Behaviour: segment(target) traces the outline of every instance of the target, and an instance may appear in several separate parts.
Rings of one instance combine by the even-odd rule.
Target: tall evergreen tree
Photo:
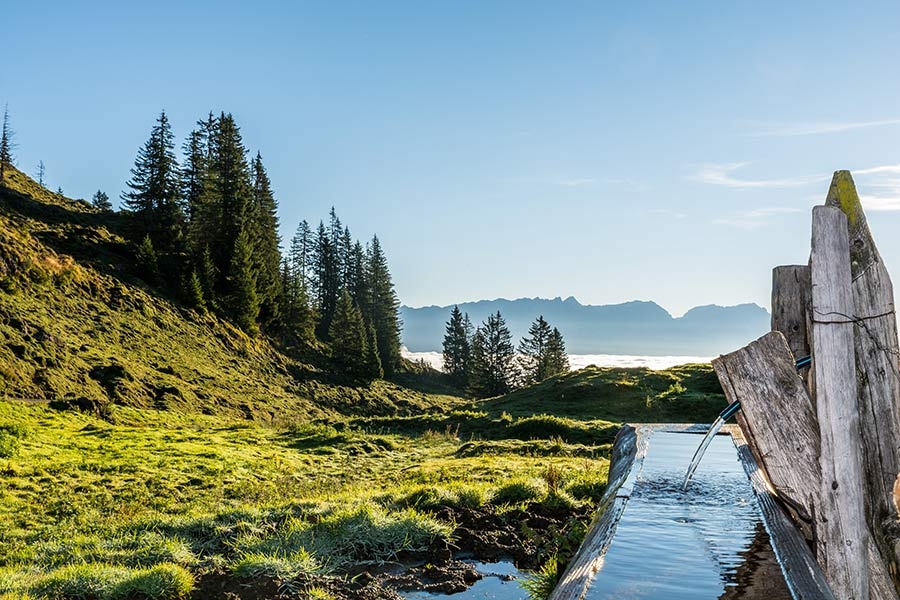
[[[384,376],[384,372],[378,352],[376,335],[374,329],[371,324],[366,327],[367,335],[367,343],[364,362],[367,376],[372,379],[379,379]]]
[[[554,328],[549,335],[547,344],[546,361],[546,372],[548,377],[568,372],[570,367],[563,337],[557,328]]]
[[[290,268],[293,275],[296,279],[299,286],[303,288],[304,293],[309,296],[309,286],[310,272],[314,250],[314,243],[312,231],[307,221],[303,220],[299,224],[296,232],[291,240],[289,251]]]
[[[523,379],[526,384],[533,384],[544,380],[550,375],[548,369],[548,345],[551,332],[550,326],[541,314],[534,322],[528,331],[528,335],[521,340],[519,347],[519,355]]]
[[[281,284],[280,269],[281,258],[280,249],[280,239],[278,231],[277,203],[271,188],[271,183],[262,161],[259,151],[252,163],[253,195],[253,205],[251,211],[250,229],[254,243],[254,257],[257,291],[260,303],[260,320],[265,327],[273,327],[279,324],[283,289]]]
[[[334,316],[330,325],[330,334],[333,361],[342,373],[355,377],[366,377],[371,376],[367,367],[367,337],[366,328],[358,308],[353,303],[348,292],[343,291],[335,308]]]
[[[448,373],[456,385],[464,388],[468,385],[471,351],[470,341],[465,326],[465,318],[457,305],[453,307],[449,321],[446,324],[446,331],[443,341],[443,370]]]
[[[110,201],[108,195],[104,192],[99,190],[92,196],[92,203],[94,207],[104,212],[108,212],[112,211],[113,207]]]
[[[149,234],[158,253],[167,254],[181,251],[184,218],[180,203],[180,174],[174,151],[174,137],[164,110],[158,118],[146,143],[139,149],[135,164],[131,171],[132,177],[126,183],[129,190],[122,195],[126,208],[133,213],[135,226],[134,239],[141,239]]]
[[[400,334],[399,301],[396,294],[385,256],[378,237],[374,236],[368,247],[368,272],[371,308],[371,323],[375,330],[379,354],[385,377],[390,378],[400,365]]]
[[[37,176],[39,185],[43,187],[44,185],[44,180],[46,172],[45,165],[43,161],[44,160],[40,160],[38,166]]]
[[[366,324],[371,325],[373,320],[372,310],[370,278],[368,271],[368,263],[365,252],[361,243],[357,241],[352,247],[347,262],[346,286],[355,303],[359,306]]]
[[[14,160],[12,152],[15,146],[13,140],[14,133],[11,128],[9,122],[9,116],[8,105],[5,105],[4,110],[2,126],[2,134],[0,134],[0,185],[3,185],[4,177],[6,171],[8,167],[12,167]]]
[[[250,335],[254,335],[258,333],[257,319],[259,311],[259,302],[256,290],[256,283],[253,268],[252,246],[250,242],[246,231],[241,231],[236,238],[232,254],[232,262],[229,269],[228,281],[230,291],[229,298],[229,315],[238,326]]]
[[[490,316],[476,331],[473,337],[470,382],[470,391],[478,397],[491,397],[507,393],[512,389],[516,378],[515,361],[515,351],[510,332],[499,311],[495,314]]]
[[[316,331],[319,338],[326,341],[330,340],[331,322],[334,316],[336,306],[340,296],[340,283],[336,251],[332,239],[321,220],[315,236],[313,278],[316,309],[319,315],[319,323]]]
[[[206,120],[200,120],[183,147],[185,154],[182,182],[182,190],[189,220],[189,242],[195,260],[199,260],[203,252],[210,247],[224,242],[221,230],[223,220],[220,200],[214,192],[218,173],[212,170],[213,158],[217,153],[218,119],[210,112]]]
[[[282,277],[284,293],[283,327],[288,338],[307,343],[314,339],[316,322],[315,313],[312,308],[308,294],[308,288],[302,284],[302,275],[293,272],[291,261],[284,259],[282,270]]]

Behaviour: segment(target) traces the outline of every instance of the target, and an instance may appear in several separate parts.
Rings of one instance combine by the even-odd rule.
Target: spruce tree
[[[470,391],[477,397],[492,397],[507,393],[513,388],[516,377],[515,362],[515,351],[510,332],[499,311],[495,314],[490,316],[476,331],[473,337],[470,382]]]
[[[43,160],[39,160],[37,175],[39,185],[43,187],[44,185],[44,180],[46,172],[45,167]]]
[[[108,195],[100,190],[99,190],[92,196],[92,203],[94,207],[102,211],[106,212],[110,212],[113,208],[112,204],[109,199]]]
[[[309,296],[309,281],[313,255],[313,233],[307,221],[303,220],[298,226],[297,230],[291,240],[289,251],[290,267],[292,273],[296,279],[298,285],[303,288],[304,293]]]
[[[283,260],[282,272],[283,290],[283,330],[288,337],[305,343],[311,342],[315,336],[315,314],[310,304],[307,288],[302,282],[303,276],[293,272],[291,260]]]
[[[371,285],[368,269],[368,264],[364,248],[358,240],[352,247],[347,263],[346,286],[354,301],[360,309],[366,324],[371,325],[373,321],[371,295]]]
[[[331,323],[340,294],[339,266],[337,261],[336,250],[331,237],[321,220],[315,236],[313,267],[314,276],[313,281],[316,308],[319,315],[319,323],[316,330],[318,337],[325,341],[330,340]]]
[[[548,365],[548,345],[551,332],[550,326],[541,314],[534,322],[528,331],[528,335],[521,340],[519,347],[519,355],[523,379],[526,384],[532,384],[542,381],[550,376]]]
[[[208,246],[204,246],[200,254],[198,263],[199,269],[198,275],[200,282],[206,307],[211,310],[219,310],[219,304],[216,288],[219,277]]]
[[[229,297],[229,315],[236,325],[249,334],[255,336],[258,332],[257,319],[259,311],[259,302],[256,291],[256,283],[253,271],[253,263],[252,248],[246,231],[241,231],[236,238],[228,277]]]
[[[184,217],[181,207],[180,175],[174,151],[174,137],[164,110],[158,118],[146,143],[139,149],[135,164],[131,171],[132,177],[125,183],[130,190],[121,195],[125,206],[134,216],[134,239],[141,239],[145,236],[150,236],[158,253],[175,253],[181,251]]]
[[[470,366],[471,352],[470,342],[465,327],[465,319],[458,306],[454,306],[449,320],[446,324],[446,331],[443,342],[443,370],[450,375],[451,379],[456,385],[465,388],[468,384],[468,375]]]
[[[341,373],[354,377],[367,377],[369,374],[367,366],[367,340],[366,329],[358,308],[353,303],[348,293],[344,291],[339,298],[330,327],[329,336],[331,340],[332,355],[333,361]]]
[[[140,277],[149,284],[154,285],[158,283],[159,277],[158,257],[151,239],[149,235],[145,235],[137,249],[136,258],[138,265]]]
[[[252,233],[249,229],[253,206],[253,195],[250,169],[239,128],[230,114],[221,113],[210,125],[213,129],[208,145],[208,168],[195,218],[198,220],[195,243],[201,243],[209,247],[212,260],[219,275],[217,290],[223,297],[232,295],[235,290],[231,287],[233,258],[232,254],[239,236],[243,232],[251,249],[251,261],[253,261]],[[255,275],[254,266],[251,262],[250,272]]]
[[[253,197],[253,205],[251,211],[250,229],[254,243],[254,261],[258,295],[260,303],[260,320],[264,327],[273,328],[280,324],[280,311],[283,289],[281,284],[280,269],[281,256],[280,251],[280,239],[278,231],[277,203],[271,188],[271,183],[263,164],[259,151],[252,163]]]
[[[184,281],[182,295],[186,305],[202,313],[206,311],[206,304],[203,297],[203,287],[195,269],[191,269],[189,274]]]
[[[188,235],[190,247],[195,260],[199,260],[205,249],[224,242],[221,230],[223,220],[221,212],[221,203],[214,191],[218,179],[215,172],[211,169],[214,157],[217,153],[218,121],[210,112],[208,118],[197,122],[197,128],[190,135],[183,148],[185,153],[184,166],[182,173],[182,191],[189,220]]]
[[[383,368],[378,354],[377,341],[374,328],[369,324],[366,329],[367,331],[367,343],[365,357],[365,367],[368,377],[372,379],[381,379],[384,375]]]
[[[400,365],[400,334],[399,303],[384,254],[378,237],[374,236],[368,248],[368,272],[371,308],[371,322],[375,330],[379,354],[385,377],[389,379]]]
[[[5,185],[4,178],[7,168],[13,166],[14,159],[12,152],[15,146],[12,139],[14,135],[9,123],[9,117],[8,104],[4,108],[2,128],[2,134],[0,134],[0,185]]]
[[[557,328],[554,328],[548,337],[546,359],[546,372],[548,377],[568,372],[570,367],[563,337]]]

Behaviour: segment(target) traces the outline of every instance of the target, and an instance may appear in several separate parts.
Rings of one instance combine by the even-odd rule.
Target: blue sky
[[[166,110],[180,141],[208,110],[233,112],[251,151],[261,150],[279,201],[283,235],[287,240],[302,218],[316,223],[333,205],[357,238],[378,234],[388,254],[400,300],[414,306],[500,297],[570,296],[591,304],[653,299],[676,315],[697,304],[768,303],[771,267],[808,260],[810,207],[824,199],[832,170],[851,168],[867,205],[869,220],[889,269],[900,273],[900,7],[898,3],[643,2],[621,3],[583,2],[50,2],[4,5],[3,65],[0,69],[0,103],[7,103],[16,135],[18,167],[33,175],[43,159],[48,186],[87,199],[99,188],[117,197],[160,109]]]

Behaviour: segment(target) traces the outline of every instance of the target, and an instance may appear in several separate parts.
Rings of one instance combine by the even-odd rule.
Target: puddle
[[[418,591],[402,592],[401,595],[408,600],[434,600],[440,598],[451,598],[455,600],[527,600],[527,592],[521,587],[519,580],[523,579],[526,575],[517,569],[512,562],[504,561],[489,563],[474,561],[465,561],[474,565],[476,570],[484,576],[465,591],[449,595],[445,594]]]

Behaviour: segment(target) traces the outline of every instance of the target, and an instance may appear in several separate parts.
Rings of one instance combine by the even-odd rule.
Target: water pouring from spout
[[[726,421],[738,412],[741,408],[740,401],[735,401],[728,405],[719,415],[710,427],[696,450],[687,470],[682,489],[683,491],[687,490],[692,478],[700,463],[705,452],[712,440],[718,433],[724,425]],[[812,361],[812,357],[808,356],[796,360],[795,366],[798,370],[810,366]]]

